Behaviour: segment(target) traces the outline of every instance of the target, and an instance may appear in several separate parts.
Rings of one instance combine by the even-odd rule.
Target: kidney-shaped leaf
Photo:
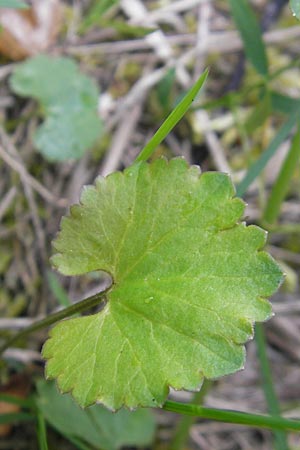
[[[37,129],[34,138],[35,147],[50,161],[61,161],[80,158],[88,148],[94,144],[102,131],[102,124],[98,116],[97,108],[99,93],[97,87],[91,79],[81,73],[73,60],[62,57],[50,57],[46,55],[38,55],[17,66],[10,80],[12,90],[21,96],[30,96],[38,100],[42,105],[46,121]]]
[[[132,412],[123,409],[114,414],[100,405],[95,405],[85,411],[73,402],[72,398],[68,395],[60,395],[57,390],[54,384],[42,380],[38,380],[37,385],[38,394],[36,400],[37,405],[40,411],[48,422],[63,435],[70,438],[77,438],[83,443],[89,444],[93,449],[110,450],[117,450],[122,447],[127,446],[150,446],[153,440],[155,431],[155,420],[149,409],[141,409]]]
[[[300,20],[300,0],[290,0],[290,6],[294,17],[297,17],[298,20]]]
[[[102,269],[112,275],[113,282],[104,309],[96,314],[63,321],[53,328],[43,350],[43,356],[47,359],[46,374],[49,378],[57,378],[59,387],[63,392],[70,391],[83,407],[98,401],[112,409],[117,409],[124,405],[131,408],[139,406],[161,406],[166,399],[169,387],[192,390],[198,389],[204,377],[216,378],[240,369],[244,363],[244,344],[253,334],[253,322],[266,320],[271,314],[270,304],[264,299],[276,290],[282,279],[281,270],[270,256],[260,250],[265,243],[266,233],[260,228],[239,223],[245,207],[241,199],[233,198],[234,189],[229,177],[222,173],[205,173],[200,175],[197,166],[188,167],[183,159],[173,159],[169,163],[161,158],[152,163],[137,163],[125,170],[97,180],[95,187],[87,187],[83,193],[80,205],[72,206],[70,217],[63,219],[60,233],[53,245],[57,252],[52,261],[56,269],[69,276]]]

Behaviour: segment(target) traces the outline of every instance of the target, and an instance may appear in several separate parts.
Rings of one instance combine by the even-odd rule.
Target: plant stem
[[[277,179],[274,184],[269,198],[266,207],[264,214],[263,220],[272,225],[276,221],[279,214],[281,205],[288,191],[289,185],[296,166],[300,156],[300,127],[299,127],[294,137],[289,151],[279,173]]]
[[[0,347],[0,357],[3,352],[19,339],[25,337],[30,334],[34,332],[47,327],[63,319],[83,311],[89,309],[98,304],[106,298],[106,294],[110,287],[105,290],[70,306],[62,310],[52,314],[48,316],[41,320],[34,323],[30,326],[16,334],[14,336],[7,340],[5,344]]]
[[[279,404],[274,387],[272,378],[271,371],[266,350],[266,341],[264,332],[262,324],[256,324],[255,332],[255,336],[257,347],[257,351],[260,363],[263,388],[268,407],[269,413],[274,417],[280,417],[280,408]],[[283,431],[274,430],[274,448],[277,450],[288,450],[288,445],[286,435]]]
[[[197,405],[191,404],[180,403],[172,401],[166,401],[162,409],[172,412],[200,417],[206,419],[213,419],[213,420],[250,426],[262,428],[282,430],[294,432],[300,432],[300,421],[292,420],[283,418],[242,412],[202,407]]]
[[[175,432],[169,448],[172,450],[180,450],[184,448],[188,438],[190,429],[196,418],[192,416],[186,415],[181,418],[175,430]],[[195,404],[202,404],[204,397],[211,385],[211,381],[205,380],[202,386],[200,391],[195,393],[191,402]]]

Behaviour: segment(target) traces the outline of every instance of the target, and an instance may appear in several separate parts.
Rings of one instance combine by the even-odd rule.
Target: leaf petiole
[[[89,297],[66,308],[50,315],[34,323],[30,326],[16,334],[6,341],[0,348],[0,355],[14,343],[20,339],[34,332],[47,327],[61,320],[91,308],[97,305],[101,302],[105,300],[106,294],[110,288],[110,285],[106,290]]]

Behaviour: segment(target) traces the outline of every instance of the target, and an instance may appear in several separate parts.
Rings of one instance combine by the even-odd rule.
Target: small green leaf
[[[293,16],[300,20],[300,0],[290,0],[290,6]]]
[[[45,122],[40,126],[35,135],[34,140],[36,147],[44,157],[50,161],[63,161],[67,159],[76,159],[81,157],[87,148],[91,147],[99,135],[101,129],[101,125],[97,114],[91,110],[82,108],[81,112],[70,109],[65,115],[60,114],[54,115],[49,115]]]
[[[59,161],[80,158],[86,150],[92,146],[101,133],[102,126],[97,113],[98,90],[92,80],[80,73],[76,64],[68,58],[51,58],[45,55],[39,55],[18,66],[10,80],[11,87],[17,94],[28,97],[32,97],[41,103],[46,117],[45,121],[38,129],[34,137],[34,141],[38,150],[50,161]]]
[[[46,382],[40,379],[37,384],[37,389],[38,395],[36,401],[39,410],[50,425],[68,438],[78,438],[82,443],[86,443],[96,449],[109,450],[116,450],[124,446],[131,447],[135,446],[142,447],[150,445],[154,438],[155,426],[154,418],[149,410],[142,409],[132,412],[125,410],[121,410],[117,413],[113,413],[104,408],[99,405],[94,406],[85,411],[75,404],[70,395],[63,396],[59,394],[54,383]]]
[[[17,0],[0,0],[0,8],[4,8],[21,9],[28,9],[28,5],[25,2]]]
[[[71,216],[63,219],[60,233],[53,244],[57,252],[52,259],[53,266],[66,275],[76,275],[101,269],[110,274],[113,280],[104,309],[97,314],[64,321],[54,327],[43,349],[43,356],[47,359],[46,376],[57,379],[59,387],[64,393],[70,391],[82,407],[99,401],[113,410],[125,405],[130,408],[141,406],[160,406],[165,402],[169,388],[194,390],[199,388],[204,378],[216,378],[243,368],[244,361],[244,344],[253,334],[253,322],[266,320],[271,315],[271,306],[264,298],[272,294],[283,280],[281,270],[268,254],[261,251],[267,235],[261,228],[238,223],[244,212],[244,202],[234,197],[234,188],[228,176],[221,173],[205,173],[200,175],[197,166],[189,167],[183,159],[173,159],[169,163],[160,158],[152,163],[137,163],[125,170],[97,180],[95,187],[87,187],[83,193],[80,204],[71,207]]]
[[[245,54],[257,72],[264,76],[268,76],[268,62],[264,42],[263,42],[260,28],[253,11],[250,6],[248,0],[229,0],[230,6],[234,20],[243,40]]]

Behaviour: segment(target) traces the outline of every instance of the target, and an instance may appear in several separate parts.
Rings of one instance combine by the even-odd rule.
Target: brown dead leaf
[[[62,22],[62,6],[59,0],[32,0],[32,8],[25,10],[19,10],[3,8],[0,9],[0,24],[1,28],[0,37],[0,52],[14,60],[20,60],[44,51],[53,43],[60,29]]]

